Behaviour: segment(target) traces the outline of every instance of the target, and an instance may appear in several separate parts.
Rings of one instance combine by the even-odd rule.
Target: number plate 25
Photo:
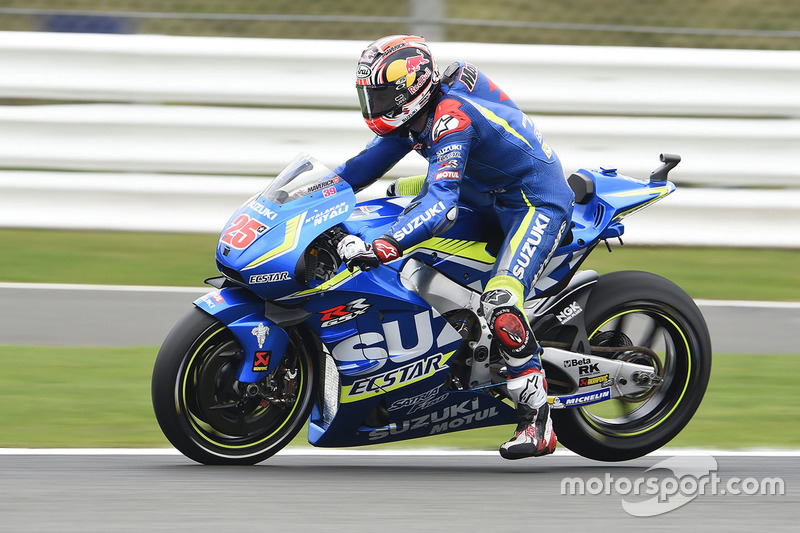
[[[224,243],[236,249],[244,249],[251,245],[259,235],[269,228],[258,220],[251,218],[249,215],[243,214],[235,218],[229,227],[225,229],[220,240]]]

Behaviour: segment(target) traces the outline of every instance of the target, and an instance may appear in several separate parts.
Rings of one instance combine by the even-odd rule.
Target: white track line
[[[190,287],[168,286],[122,285],[67,284],[53,283],[28,283],[0,282],[0,289],[39,290],[63,290],[86,291],[135,292],[178,293],[189,293],[200,294],[214,290],[213,287],[207,286]],[[695,299],[698,306],[715,307],[769,308],[800,309],[800,302],[764,301]]]
[[[214,289],[209,286],[190,287],[168,286],[121,285],[102,285],[80,284],[38,283],[24,283],[0,282],[0,289],[39,290],[54,290],[93,291],[130,292],[150,292],[173,293],[200,293],[209,292]]]
[[[753,308],[771,308],[794,309],[800,309],[800,302],[765,301],[731,300],[720,300],[696,299],[695,301],[698,306],[705,307],[730,307]]]
[[[482,450],[413,449],[404,450],[398,449],[358,450],[309,448],[288,448],[277,452],[279,456],[357,457],[414,457],[499,456],[498,452]],[[181,456],[179,452],[172,448],[151,448],[135,449],[113,448],[50,448],[37,449],[29,448],[0,448],[0,456],[31,456],[35,455],[54,456]],[[680,456],[684,457],[702,455],[748,457],[800,457],[800,450],[784,449],[762,449],[728,450],[693,448],[664,448],[648,454],[649,457],[671,457]],[[555,456],[577,456],[574,452],[561,448],[556,451]]]

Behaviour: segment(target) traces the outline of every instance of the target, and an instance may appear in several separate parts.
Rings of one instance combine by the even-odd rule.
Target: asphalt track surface
[[[191,308],[194,299],[207,292],[209,288],[121,287],[66,285],[36,285],[0,283],[0,307],[3,311],[3,322],[0,328],[0,344],[12,345],[68,346],[159,346],[174,323]],[[743,353],[754,354],[769,353],[800,354],[800,344],[792,334],[800,329],[800,303],[704,301],[698,303],[709,325],[714,353]]]
[[[322,455],[300,456],[280,454],[254,467],[210,467],[198,465],[178,455],[91,456],[59,455],[0,455],[0,531],[82,532],[227,531],[340,531],[344,532],[445,531],[630,531],[635,528],[650,531],[795,531],[800,512],[800,463],[797,456],[715,457],[717,468],[712,474],[721,480],[714,495],[709,488],[704,495],[688,492],[692,485],[687,483],[686,504],[663,514],[644,517],[630,516],[623,507],[623,499],[635,504],[656,496],[623,494],[626,486],[618,481],[654,478],[670,492],[668,477],[675,481],[688,478],[661,468],[646,473],[646,469],[666,459],[661,455],[618,464],[600,463],[573,456],[559,456],[508,462],[493,454],[414,456],[392,455]],[[735,477],[754,480],[754,488],[766,478],[781,478],[785,493],[746,495],[721,494],[719,490]],[[581,478],[596,494],[571,494],[561,487],[565,478]],[[680,493],[651,509],[662,512]],[[597,483],[609,477],[608,491]],[[671,459],[689,462],[688,456]]]

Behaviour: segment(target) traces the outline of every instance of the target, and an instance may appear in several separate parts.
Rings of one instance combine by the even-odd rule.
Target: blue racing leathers
[[[440,97],[419,135],[375,137],[359,155],[334,170],[357,191],[374,182],[411,150],[415,150],[428,160],[428,170],[422,190],[398,218],[388,233],[405,250],[447,230],[455,220],[459,202],[483,213],[489,219],[498,221],[504,232],[505,239],[497,258],[491,279],[484,292],[484,312],[488,321],[498,308],[516,307],[527,332],[510,332],[506,338],[499,332],[501,342],[507,342],[507,363],[512,373],[539,366],[538,347],[521,309],[525,298],[566,231],[575,195],[567,184],[559,159],[530,118],[490,79],[469,63],[457,62],[449,66],[443,77]]]

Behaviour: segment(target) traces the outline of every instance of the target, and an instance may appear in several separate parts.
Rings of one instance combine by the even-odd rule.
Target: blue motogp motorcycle
[[[357,234],[368,242],[384,234],[412,197],[388,197],[357,203],[352,187],[311,157],[300,155],[264,189],[236,210],[221,234],[215,254],[221,277],[205,280],[216,289],[195,301],[193,309],[171,330],[157,356],[152,379],[152,399],[157,420],[169,441],[188,458],[207,464],[256,464],[281,450],[308,423],[308,442],[318,447],[343,447],[382,443],[516,422],[506,389],[507,372],[478,306],[504,235],[463,205],[456,224],[446,232],[406,251],[402,257],[372,270],[349,272],[335,250],[346,234]],[[674,283],[648,272],[624,271],[601,275],[578,267],[597,244],[623,235],[622,219],[675,191],[667,174],[681,159],[667,154],[648,180],[636,179],[608,170],[580,170],[567,179],[577,196],[571,227],[523,306],[542,347],[554,424],[560,443],[582,456],[607,462],[637,458],[666,444],[687,424],[702,400],[711,370],[711,345],[706,323],[692,299]]]

